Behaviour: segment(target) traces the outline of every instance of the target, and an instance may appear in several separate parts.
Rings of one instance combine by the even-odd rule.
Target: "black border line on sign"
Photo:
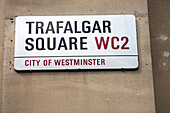
[[[89,55],[85,56],[23,56],[13,57],[16,58],[34,58],[47,57],[120,57],[133,56],[131,57],[135,56],[139,56],[137,55]]]

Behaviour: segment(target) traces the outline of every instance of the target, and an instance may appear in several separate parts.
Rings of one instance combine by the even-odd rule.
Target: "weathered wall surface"
[[[153,82],[152,69],[150,46],[150,41],[148,21],[147,2],[146,0],[82,0],[81,1],[75,0],[11,0],[7,0],[6,7],[5,36],[4,52],[3,85],[3,97],[2,112],[5,113],[72,113],[155,113],[154,102]],[[13,67],[14,41],[14,27],[15,21],[8,19],[17,16],[28,15],[73,15],[75,14],[135,14],[137,22],[138,43],[139,51],[139,59],[140,65],[138,70],[132,71],[97,71],[59,72],[55,71],[49,72],[16,72]]]
[[[170,67],[170,1],[168,0],[148,0],[149,10],[150,29],[151,35],[152,48],[153,68],[154,79],[155,89],[155,93],[156,107],[157,113],[169,113],[170,111]]]
[[[2,101],[1,97],[2,91],[2,83],[3,69],[3,59],[4,53],[3,55],[4,51],[4,32],[5,18],[5,0],[0,0],[0,113],[1,111],[2,103],[1,99]]]

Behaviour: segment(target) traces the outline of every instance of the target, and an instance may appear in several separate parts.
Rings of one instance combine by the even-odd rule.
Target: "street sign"
[[[137,41],[136,24],[136,20],[134,15],[81,15],[77,16],[22,16],[16,17],[15,32],[15,43],[14,66],[15,70],[55,70],[78,69],[134,69],[138,67],[138,60]]]

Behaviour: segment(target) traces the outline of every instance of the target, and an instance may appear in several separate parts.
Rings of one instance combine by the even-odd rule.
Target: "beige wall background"
[[[5,16],[6,20],[1,24],[5,23],[5,35],[3,38],[3,31],[1,37],[3,41],[4,37],[4,57],[0,57],[3,59],[3,76],[2,83],[3,87],[2,94],[2,113],[69,113],[67,112],[76,113],[155,113],[155,108],[153,86],[152,64],[151,60],[150,41],[148,15],[147,0],[95,0],[57,0],[19,0],[6,0],[6,11]],[[139,59],[140,65],[138,70],[128,71],[77,71],[61,72],[54,71],[46,72],[48,71],[40,72],[16,72],[13,67],[14,41],[15,40],[14,33],[15,17],[25,15],[29,16],[34,15],[80,15],[83,14],[133,14],[136,16],[137,24],[138,41]]]
[[[1,102],[2,98],[1,99],[2,95],[2,91],[3,87],[2,89],[2,83],[3,69],[3,61],[4,53],[3,55],[4,51],[4,30],[5,26],[4,28],[5,22],[4,24],[5,18],[5,0],[0,0],[0,113],[2,109],[2,100]]]
[[[149,10],[150,30],[152,46],[152,53],[153,69],[154,81],[155,91],[155,95],[156,107],[157,113],[169,113],[170,111],[170,0],[148,0]]]

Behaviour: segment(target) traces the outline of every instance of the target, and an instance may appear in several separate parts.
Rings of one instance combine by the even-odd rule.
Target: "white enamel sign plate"
[[[15,44],[14,67],[17,70],[55,70],[78,69],[134,69],[138,67],[138,58],[137,43],[136,24],[135,15],[84,15],[82,16],[20,16],[16,18],[15,35]]]

